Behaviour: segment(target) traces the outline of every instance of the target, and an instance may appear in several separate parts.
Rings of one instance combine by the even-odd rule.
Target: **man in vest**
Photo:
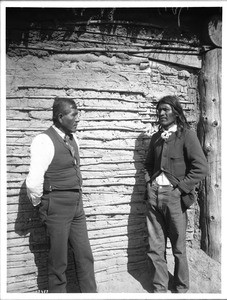
[[[71,245],[74,256],[77,277],[81,293],[96,293],[96,285],[94,271],[94,262],[88,236],[85,217],[82,200],[82,179],[80,171],[80,160],[77,140],[75,134],[79,120],[77,107],[74,101],[68,98],[56,98],[53,105],[53,125],[43,133],[36,136],[33,140],[31,146],[31,161],[28,175],[26,182],[28,196],[34,205],[39,207],[39,211],[42,222],[45,224],[50,243],[48,266],[48,273],[49,293],[65,293],[67,283],[66,278],[68,243]]]
[[[170,240],[175,262],[174,274],[172,292],[177,293],[186,293],[189,288],[189,274],[186,251],[187,210],[195,200],[195,185],[201,181],[207,175],[208,169],[207,161],[195,132],[190,129],[179,100],[176,96],[165,96],[157,103],[156,110],[159,123],[159,128],[158,132],[154,133],[151,139],[145,164],[145,177],[147,184],[147,221],[149,244],[148,256],[151,264],[152,273],[153,289],[153,293],[166,293],[168,289],[168,284],[169,278],[166,257],[166,248],[167,236]]]

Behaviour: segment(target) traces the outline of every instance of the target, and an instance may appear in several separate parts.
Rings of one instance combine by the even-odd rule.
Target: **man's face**
[[[63,131],[67,133],[67,132],[71,133],[72,132],[76,132],[77,127],[79,120],[78,114],[78,110],[74,108],[70,105],[69,106],[68,104],[67,109],[65,114],[59,114],[59,121],[63,130]]]
[[[168,104],[160,104],[158,107],[157,113],[160,125],[165,129],[167,130],[169,128],[174,124],[176,123],[176,116],[172,109],[172,107]]]

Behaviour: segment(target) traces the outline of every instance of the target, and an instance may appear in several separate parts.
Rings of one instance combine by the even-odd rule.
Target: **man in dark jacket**
[[[56,98],[53,105],[53,125],[43,133],[36,136],[32,142],[31,149],[31,162],[28,176],[26,182],[28,195],[34,206],[38,206],[41,218],[46,227],[50,242],[48,266],[49,293],[65,293],[67,284],[66,280],[66,276],[68,245],[69,242],[73,251],[76,268],[77,278],[81,293],[96,293],[96,285],[94,273],[94,264],[93,257],[88,237],[85,217],[82,200],[82,179],[80,171],[80,163],[79,150],[76,135],[77,124],[79,120],[77,107],[74,101],[68,98]]]
[[[166,258],[166,249],[167,237],[169,237],[175,261],[173,288],[172,292],[181,293],[187,292],[189,288],[189,274],[186,253],[186,243],[187,209],[195,200],[195,185],[201,181],[207,174],[208,169],[207,162],[200,144],[195,132],[189,129],[189,125],[185,117],[180,103],[177,97],[173,96],[165,96],[158,103],[156,109],[159,122],[159,131],[154,134],[151,139],[145,165],[145,177],[147,184],[147,223],[149,238],[149,246],[148,257],[150,258],[153,280],[153,293],[163,293],[167,292],[169,279]]]

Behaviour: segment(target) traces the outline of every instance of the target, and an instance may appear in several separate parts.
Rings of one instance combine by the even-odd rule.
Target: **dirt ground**
[[[221,264],[215,261],[208,256],[200,249],[195,249],[189,248],[187,249],[190,277],[190,289],[187,293],[221,293]],[[150,276],[148,270],[141,270],[139,271],[133,271],[129,273],[123,273],[115,275],[111,275],[111,278],[109,278],[108,282],[99,283],[98,290],[99,293],[148,293],[151,291],[151,287]],[[167,259],[168,261],[168,266],[170,274],[173,274],[173,270],[174,266],[172,255],[168,255]],[[171,279],[170,281],[170,288],[171,286]]]

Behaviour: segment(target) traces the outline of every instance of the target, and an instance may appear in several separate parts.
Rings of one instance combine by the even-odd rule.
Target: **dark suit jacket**
[[[174,132],[165,142],[161,137],[161,131],[159,131],[153,135],[151,139],[147,156],[145,163],[145,168],[146,172],[145,176],[146,182],[152,181],[162,172],[164,172],[166,176],[174,187],[178,187],[182,192],[182,199],[186,207],[188,207],[195,201],[194,191],[195,185],[201,181],[208,174],[208,168],[207,161],[195,132],[186,128],[179,137]]]

